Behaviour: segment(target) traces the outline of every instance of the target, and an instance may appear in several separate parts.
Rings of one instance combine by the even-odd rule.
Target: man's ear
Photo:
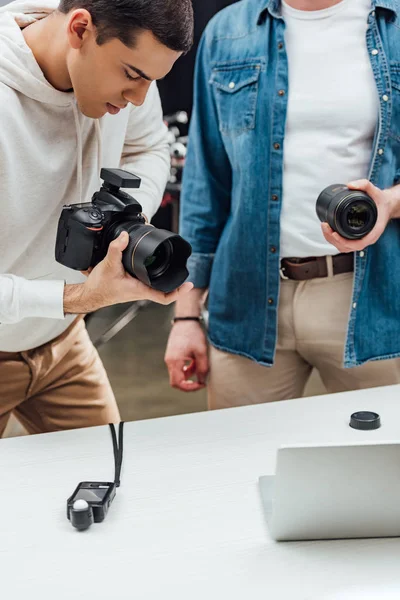
[[[94,27],[91,15],[88,10],[82,9],[75,10],[68,16],[67,33],[70,45],[72,48],[77,50],[81,48],[87,38],[89,33],[94,33],[95,27]]]

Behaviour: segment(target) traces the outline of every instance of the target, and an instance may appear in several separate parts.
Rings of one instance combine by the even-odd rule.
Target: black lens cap
[[[360,430],[374,430],[380,428],[381,424],[380,415],[374,412],[364,411],[360,411],[352,414],[350,421],[350,427]]]

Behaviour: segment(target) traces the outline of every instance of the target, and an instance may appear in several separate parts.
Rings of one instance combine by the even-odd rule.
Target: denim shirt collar
[[[397,3],[393,0],[372,0],[372,7],[375,8],[382,8],[394,12],[396,15],[398,11],[397,8],[398,8]]]
[[[257,14],[257,25],[261,25],[264,20],[267,12],[269,12],[273,17],[277,18],[281,18],[281,10],[280,6],[281,2],[280,0],[265,0],[261,3],[261,7]],[[382,8],[393,12],[397,15],[397,5],[395,0],[371,0],[371,10]]]
[[[257,25],[261,25],[264,20],[267,12],[269,12],[273,17],[280,18],[281,16],[280,4],[281,4],[280,0],[264,0],[261,4],[261,8],[257,15]]]

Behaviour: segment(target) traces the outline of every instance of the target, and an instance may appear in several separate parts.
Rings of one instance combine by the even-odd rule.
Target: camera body
[[[324,189],[318,197],[316,207],[317,214],[321,222],[327,222],[331,228],[345,238],[353,240],[359,239],[365,237],[374,227],[376,223],[378,215],[376,204],[365,192],[358,190],[350,190],[346,185],[340,184],[334,184]]]
[[[128,194],[119,189],[120,187],[129,188],[140,188],[141,178],[120,169],[102,169],[100,176],[104,183],[100,191],[95,193],[91,202],[64,206],[59,220],[56,247],[56,261],[72,269],[84,271],[97,265],[106,256],[108,248],[108,239],[110,235],[114,239],[120,234],[123,229],[118,227],[120,223],[145,224],[141,205]]]
[[[55,252],[56,261],[72,269],[83,271],[95,266],[105,258],[110,243],[124,231],[129,233],[129,243],[122,256],[122,263],[127,272],[150,287],[168,293],[179,287],[188,276],[186,262],[191,253],[191,245],[177,234],[148,225],[142,214],[142,207],[135,199],[119,188],[139,188],[141,183],[140,178],[124,170],[118,169],[102,169],[100,175],[104,182],[100,190],[93,195],[92,202],[64,206],[59,220]]]

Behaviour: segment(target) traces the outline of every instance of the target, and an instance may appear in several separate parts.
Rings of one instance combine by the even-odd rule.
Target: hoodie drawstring
[[[78,110],[75,101],[72,104],[76,128],[77,138],[77,164],[78,182],[79,202],[82,203],[83,201],[83,175],[82,171],[83,153],[83,149],[82,134]]]
[[[79,202],[81,203],[87,201],[87,200],[83,198],[83,151],[82,132],[77,105],[73,101],[73,110],[77,136],[77,168],[78,180]],[[98,118],[95,121],[95,127],[97,142],[97,173],[100,183],[100,171],[102,164],[102,135],[101,128]]]
[[[98,154],[98,168],[97,170],[99,178],[100,176],[100,172],[102,165],[102,135],[100,123],[98,119],[96,119],[95,124],[97,138]]]

